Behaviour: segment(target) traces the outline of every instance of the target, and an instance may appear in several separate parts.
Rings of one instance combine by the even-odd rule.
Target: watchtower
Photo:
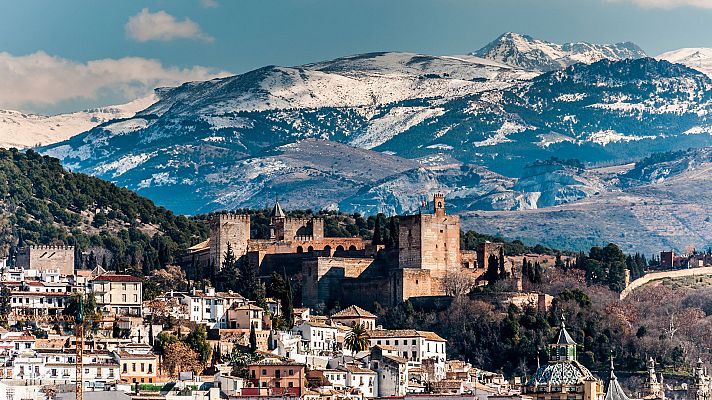
[[[250,237],[250,219],[249,215],[245,215],[232,213],[221,213],[212,215],[209,221],[210,235],[210,262],[217,272],[221,269],[223,259],[229,242],[237,259],[247,254],[248,244]]]

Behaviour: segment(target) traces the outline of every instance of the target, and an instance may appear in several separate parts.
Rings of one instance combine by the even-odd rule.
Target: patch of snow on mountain
[[[200,118],[210,124],[212,130],[229,129],[252,128],[253,125],[251,121],[247,119],[239,117],[225,116],[203,116]]]
[[[153,94],[122,105],[111,106],[51,116],[32,114],[9,110],[0,110],[0,147],[10,147],[25,148],[40,145],[47,145],[63,141],[103,123],[113,119],[129,118],[157,101],[158,97]]]
[[[443,144],[433,144],[425,147],[428,149],[432,149],[447,150],[452,150],[453,148],[454,147],[449,145]]]
[[[142,153],[143,154],[131,155],[123,157],[113,162],[101,164],[97,165],[94,169],[96,174],[104,174],[113,171],[112,178],[118,177],[131,170],[139,166],[144,162],[152,157],[154,155]]]
[[[512,142],[514,141],[507,137],[507,133],[503,132],[498,132],[492,136],[482,141],[472,143],[475,147],[494,146],[503,143]]]
[[[137,131],[145,128],[149,125],[148,121],[142,118],[133,118],[128,120],[116,122],[102,127],[103,130],[110,132],[114,135],[122,135]]]
[[[397,135],[423,122],[428,119],[437,117],[443,115],[446,111],[442,108],[414,107],[396,107],[389,110],[387,114],[376,119],[372,120],[365,133],[358,136],[349,143],[354,146],[369,149],[376,147],[386,142]]]
[[[654,139],[656,136],[631,136],[622,134],[612,130],[605,130],[592,133],[589,136],[588,141],[604,146],[610,143],[615,142],[625,142],[636,141],[646,139]]]
[[[664,53],[657,56],[656,59],[668,61],[672,63],[682,64],[686,66],[694,69],[712,77],[712,48],[683,48],[680,49]]]
[[[565,142],[576,142],[572,137],[556,133],[548,133],[544,134],[540,134],[536,136],[542,140],[536,144],[543,148],[547,148],[554,144]]]

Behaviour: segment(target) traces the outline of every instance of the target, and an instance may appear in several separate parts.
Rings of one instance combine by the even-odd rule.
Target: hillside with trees
[[[33,244],[75,246],[77,267],[91,268],[102,264],[108,269],[142,275],[172,263],[184,248],[205,239],[208,235],[203,224],[183,216],[179,216],[128,190],[97,178],[82,174],[66,171],[56,159],[40,155],[32,150],[24,151],[0,149],[0,256],[8,256],[12,259],[17,247]]]

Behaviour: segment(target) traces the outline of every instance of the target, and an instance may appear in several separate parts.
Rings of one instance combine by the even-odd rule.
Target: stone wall
[[[623,299],[629,295],[634,290],[644,285],[656,280],[660,280],[668,278],[674,278],[701,275],[712,275],[712,267],[704,267],[702,268],[693,268],[681,270],[668,271],[649,273],[635,280],[620,293],[620,298]]]
[[[313,307],[320,303],[325,304],[340,299],[341,285],[344,278],[358,278],[363,272],[367,268],[372,264],[374,260],[369,258],[320,257],[310,259],[302,261],[302,276],[303,280],[302,293],[302,300],[305,307]]]
[[[394,305],[413,297],[430,296],[442,294],[443,293],[432,286],[438,285],[431,276],[431,271],[426,269],[402,269],[395,272],[393,278],[396,298]]]
[[[291,241],[300,238],[315,240],[324,239],[324,223],[322,218],[315,217],[313,218],[293,218],[289,217],[283,219],[284,227],[283,231],[284,233],[284,240]]]
[[[27,269],[32,269],[40,271],[57,271],[64,276],[69,276],[74,274],[74,266],[75,262],[73,246],[28,246],[20,249],[17,256],[17,266]]]

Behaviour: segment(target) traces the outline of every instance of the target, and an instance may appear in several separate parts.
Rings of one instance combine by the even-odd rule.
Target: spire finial
[[[610,353],[610,357],[609,355],[610,361],[610,367],[612,373],[614,370],[614,365],[613,358],[614,360],[613,351],[611,348]]]

